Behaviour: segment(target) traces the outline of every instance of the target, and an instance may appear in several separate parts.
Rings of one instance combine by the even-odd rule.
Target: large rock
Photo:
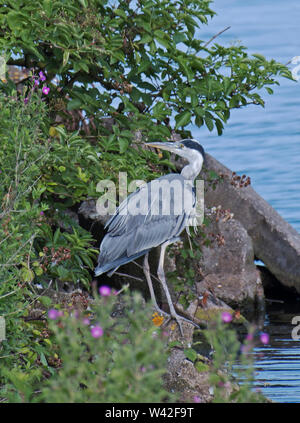
[[[215,296],[231,306],[240,308],[245,312],[253,311],[263,303],[263,290],[260,275],[254,263],[254,253],[251,239],[240,222],[234,219],[225,211],[218,209],[212,212],[206,211],[206,216],[209,217],[210,223],[204,230],[207,239],[211,236],[212,238],[210,246],[201,245],[202,257],[200,264],[203,280],[199,283],[198,293],[200,288],[203,291],[213,292]],[[199,244],[203,243],[203,235],[198,237]]]
[[[238,180],[234,180],[235,176],[231,171],[207,153],[207,172],[204,172],[204,177],[208,182],[209,178],[209,170],[221,175],[220,181],[216,184],[206,183],[207,191],[205,194],[205,204],[209,207],[221,205],[225,209],[230,209],[234,214],[234,218],[241,222],[243,226],[247,231],[252,240],[255,256],[262,261],[274,276],[284,285],[291,288],[295,288],[300,293],[300,234],[280,216],[262,197],[257,194],[251,186],[243,184],[241,188]]]
[[[210,387],[209,378],[209,372],[205,371],[201,372],[197,371],[193,363],[187,359],[183,351],[182,350],[173,348],[168,361],[167,371],[164,377],[164,383],[167,390],[179,393],[179,401],[187,403],[190,402],[196,402],[195,397],[197,397],[197,402],[206,403],[211,402],[213,398]]]

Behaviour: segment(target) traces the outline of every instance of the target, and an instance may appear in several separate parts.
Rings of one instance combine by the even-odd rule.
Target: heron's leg
[[[158,312],[169,318],[165,321],[167,322],[171,317],[167,313],[160,309],[160,308],[157,303],[155,295],[151,278],[149,263],[148,258],[149,254],[147,253],[145,256],[143,264],[143,269],[148,285],[151,297],[154,307],[156,310]]]
[[[143,266],[143,270],[147,281],[151,297],[153,303],[155,308],[158,310],[159,310],[155,295],[151,278],[150,274],[150,270],[148,258],[149,253],[147,253],[144,258]]]
[[[181,334],[183,337],[183,332],[180,317],[176,312],[174,307],[168,287],[166,281],[164,270],[164,261],[165,253],[167,246],[173,243],[172,239],[171,241],[166,242],[161,245],[161,249],[158,268],[157,274],[163,286],[163,288],[165,292],[169,307],[170,311],[170,315],[177,321]]]

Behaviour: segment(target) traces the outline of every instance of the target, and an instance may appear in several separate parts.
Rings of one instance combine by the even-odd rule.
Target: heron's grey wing
[[[184,178],[179,174],[169,174],[161,177],[144,185],[125,199],[119,207],[114,215],[107,223],[108,231],[101,244],[99,260],[102,262],[113,261],[125,254],[129,257],[157,246],[168,240],[173,238],[179,235],[185,227],[188,213],[184,212],[175,215],[174,211],[175,203],[178,202],[178,197],[182,202],[184,185]],[[167,190],[169,188],[168,183],[173,184],[173,188],[172,195],[168,196],[163,193],[157,195],[157,189],[153,189],[156,183],[161,184],[166,183]],[[169,207],[170,214],[161,213],[165,205]],[[179,188],[181,191],[181,197],[179,194]],[[141,214],[134,214],[137,212],[141,212]]]
[[[112,233],[115,231],[117,233],[119,228],[122,232],[122,227],[127,224],[126,223],[126,219],[128,207],[128,204],[133,196],[139,196],[140,194],[140,188],[137,189],[137,190],[126,197],[116,210],[114,214],[106,223],[104,228],[107,229],[108,227],[108,231]]]
[[[165,216],[156,216],[151,215],[144,221],[143,225],[139,226],[136,230],[133,242],[128,245],[127,250],[127,254],[130,256],[135,254],[141,251],[147,250],[158,246],[168,240],[178,237],[185,227],[186,219],[186,215],[182,215],[174,216],[175,215]]]
[[[120,258],[127,256],[127,247],[132,244],[136,228],[141,225],[145,217],[142,215],[133,215],[128,212],[128,210],[132,209],[134,204],[138,204],[143,196],[143,192],[141,192],[141,187],[125,199],[117,209],[115,213],[106,224],[105,228],[107,228],[107,233],[103,239],[100,246],[100,253],[98,259],[98,263],[100,267],[104,266],[108,263],[114,262]]]

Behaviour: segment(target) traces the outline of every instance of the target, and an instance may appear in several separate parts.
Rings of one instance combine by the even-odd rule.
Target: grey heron
[[[182,333],[181,319],[188,320],[176,313],[167,284],[164,271],[164,259],[167,246],[179,240],[179,236],[186,227],[189,219],[195,213],[196,201],[194,182],[201,170],[205,156],[204,149],[196,139],[185,139],[177,142],[158,142],[146,143],[145,145],[174,153],[186,159],[188,163],[182,170],[180,174],[172,173],[153,180],[138,189],[124,200],[106,224],[107,232],[100,245],[100,253],[98,259],[98,265],[95,270],[95,277],[107,272],[111,274],[121,266],[144,255],[143,269],[148,285],[152,301],[157,311],[161,312],[156,300],[152,284],[148,259],[149,251],[153,248],[161,246],[157,275],[164,289],[170,310],[170,316],[176,320]],[[167,196],[160,188],[165,184],[171,187]],[[183,205],[185,191],[193,201],[186,201],[183,207],[176,207]]]

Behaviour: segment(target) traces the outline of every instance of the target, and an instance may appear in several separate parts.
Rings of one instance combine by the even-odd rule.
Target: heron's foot
[[[170,314],[164,311],[158,307],[154,307],[156,311],[162,315],[167,318],[165,322],[165,324],[168,324],[171,319],[172,319],[176,320],[177,324],[178,324],[181,336],[184,337],[184,334],[182,326],[182,321],[188,322],[199,329],[200,329],[199,325],[196,324],[196,323],[189,319],[179,315],[173,310]]]

